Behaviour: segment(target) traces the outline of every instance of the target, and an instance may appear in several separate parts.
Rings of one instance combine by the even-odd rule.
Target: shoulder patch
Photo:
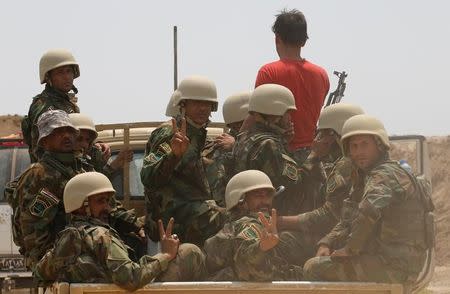
[[[293,181],[297,181],[298,179],[298,171],[297,166],[294,160],[293,160],[288,156],[284,154],[282,154],[282,156],[284,163],[282,175],[285,176],[286,176]]]
[[[165,142],[166,143],[161,143],[163,144],[159,145],[158,149],[159,149],[165,154],[169,154],[172,150],[169,144]]]
[[[239,236],[245,240],[260,239],[260,232],[255,224],[249,224],[240,234],[239,232]]]
[[[162,156],[159,154],[158,154],[159,152],[156,154],[152,152],[153,153],[149,153],[145,158],[146,161],[153,164],[157,162],[161,159]]]
[[[57,205],[60,201],[57,197],[50,192],[44,188],[42,188],[36,196],[34,200],[33,200],[29,209],[30,209],[30,213],[35,216],[40,217],[44,216],[47,210],[52,207]]]

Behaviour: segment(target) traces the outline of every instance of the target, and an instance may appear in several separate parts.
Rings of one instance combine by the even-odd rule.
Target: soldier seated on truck
[[[302,271],[301,267],[289,264],[289,259],[282,258],[279,251],[279,239],[277,229],[277,222],[276,210],[272,208],[272,201],[276,193],[274,188],[268,176],[259,170],[248,170],[239,173],[232,178],[227,185],[225,197],[227,210],[229,214],[229,221],[225,224],[223,229],[205,242],[204,250],[206,254],[206,264],[210,280],[217,281],[235,280],[246,281],[298,280],[302,279]],[[296,253],[297,248],[291,248],[290,253]]]
[[[94,144],[98,135],[93,120],[87,115],[79,113],[70,113],[69,117],[73,125],[78,128],[80,132],[76,140],[74,149],[76,153],[78,153],[84,158],[86,163],[91,166],[88,170],[94,170],[103,173],[110,179],[123,168],[123,164],[132,160],[133,156],[132,150],[126,149],[120,151],[115,159],[109,162],[105,159],[99,146]]]
[[[225,207],[224,198],[226,185],[234,168],[233,166],[232,149],[234,145],[236,137],[241,127],[244,120],[248,114],[248,107],[251,91],[237,93],[227,98],[224,103],[222,109],[225,123],[229,130],[223,133],[212,140],[208,140],[202,152],[202,156],[207,164],[205,164],[205,171],[216,203],[222,207]]]
[[[108,225],[108,218],[110,210],[110,198],[115,192],[110,181],[105,175],[95,172],[88,172],[76,176],[68,182],[64,191],[64,205],[66,213],[70,213],[70,223],[60,234],[55,246],[40,260],[35,269],[34,274],[40,280],[45,282],[62,281],[74,283],[114,283],[127,290],[133,291],[155,280],[162,281],[181,281],[200,280],[204,272],[204,255],[198,247],[192,244],[181,244],[177,236],[171,232],[175,221],[171,218],[165,231],[161,221],[159,221],[159,228],[161,252],[153,256],[144,255],[136,264],[128,255],[134,253],[121,239],[116,231]]]
[[[207,133],[206,129],[212,111],[216,111],[218,105],[216,88],[213,82],[206,78],[197,76],[192,76],[182,80],[177,90],[174,105],[180,108],[180,115],[153,131],[147,143],[141,174],[141,180],[146,190],[146,202],[147,210],[146,223],[147,235],[155,241],[157,237],[157,228],[156,221],[161,218],[166,224],[172,216],[177,223],[174,230],[183,242],[190,242],[201,246],[205,239],[217,232],[222,226],[221,216],[211,188],[205,168],[208,163],[201,155],[207,139]]]
[[[415,281],[423,266],[426,256],[426,249],[433,245],[429,242],[426,217],[432,206],[430,198],[423,191],[417,180],[396,162],[389,159],[389,138],[383,124],[376,118],[366,115],[356,115],[347,120],[343,126],[341,142],[345,156],[349,156],[357,170],[352,175],[352,191],[349,198],[344,201],[340,221],[330,233],[319,242],[320,246],[315,257],[306,262],[304,268],[305,279],[317,281],[345,281],[406,283]]]
[[[79,129],[79,133],[75,141],[74,148],[75,154],[82,159],[83,169],[87,171],[97,171],[103,173],[110,179],[123,167],[124,162],[132,160],[133,154],[132,150],[121,150],[115,159],[108,163],[103,160],[102,151],[93,143],[98,135],[94,123],[91,118],[84,114],[78,113],[72,113],[68,115],[73,125]],[[142,218],[138,218],[134,210],[126,210],[119,201],[112,197],[110,202],[112,209],[109,224],[117,230],[119,234],[126,244],[133,248],[138,258],[142,256],[146,253],[146,246],[147,242],[144,229],[144,222]]]
[[[317,135],[311,148],[319,155],[326,174],[326,179],[324,187],[318,187],[317,191],[325,196],[325,203],[317,209],[294,216],[280,216],[278,224],[280,230],[290,230],[280,234],[281,244],[292,244],[293,241],[299,249],[295,260],[290,260],[303,267],[304,262],[315,255],[317,249],[316,245],[318,241],[331,231],[331,230],[338,222],[343,201],[348,197],[351,186],[352,161],[348,158],[343,156],[341,147],[339,142],[342,132],[342,128],[346,120],[355,115],[363,114],[363,110],[359,106],[343,103],[339,103],[328,106],[324,109],[320,115],[317,130]]]

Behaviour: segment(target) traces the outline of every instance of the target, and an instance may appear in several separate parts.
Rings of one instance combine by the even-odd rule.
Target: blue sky
[[[446,15],[450,7],[449,1],[369,1],[359,0],[337,1],[150,1],[115,1],[111,0],[81,1],[52,0],[30,1],[0,1],[0,27],[1,37],[0,72],[1,114],[25,114],[33,97],[44,88],[39,84],[38,65],[41,56],[48,48],[61,47],[70,49],[80,63],[81,77],[74,81],[79,90],[79,103],[81,111],[93,117],[96,123],[103,123],[165,120],[165,107],[173,89],[172,27],[177,24],[179,33],[179,78],[194,74],[205,75],[216,82],[220,102],[233,93],[253,88],[256,73],[261,65],[277,59],[271,27],[276,13],[283,8],[296,8],[304,12],[308,22],[309,39],[302,53],[303,57],[324,67],[330,76],[332,91],[338,81],[332,74],[333,70],[344,70],[348,72],[345,101],[359,104],[369,113],[380,118],[391,134],[405,134],[446,135],[450,134],[449,96],[450,76],[448,72],[450,65],[450,23]],[[223,119],[220,111],[212,116],[215,122]]]

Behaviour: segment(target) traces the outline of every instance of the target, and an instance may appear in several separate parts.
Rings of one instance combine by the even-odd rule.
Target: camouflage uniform
[[[19,205],[19,212],[15,217],[20,224],[20,229],[23,240],[23,247],[21,251],[27,259],[27,266],[32,267],[45,253],[53,245],[57,233],[64,228],[66,222],[62,199],[64,188],[68,180],[78,173],[83,172],[80,162],[70,153],[52,153],[45,151],[40,161],[27,170],[18,183],[16,191]]]
[[[146,253],[146,245],[142,242],[138,236],[138,232],[145,226],[143,219],[137,216],[134,209],[127,210],[117,198],[113,196],[110,201],[110,206],[111,208],[109,224],[118,232],[121,238],[125,241],[127,245],[133,248],[138,258],[142,256]],[[93,146],[91,151],[92,157],[88,155],[84,156],[80,154],[77,156],[81,158],[83,169],[86,171],[95,171],[100,172],[109,178],[113,175],[113,172],[108,172],[104,165],[105,162],[102,158],[101,150],[95,146]]]
[[[344,247],[351,256],[347,257],[335,257],[326,256],[313,258],[306,262],[304,269],[306,279],[311,280],[346,281],[402,282],[415,280],[423,265],[427,246],[425,240],[424,218],[425,212],[420,193],[408,174],[395,162],[384,160],[378,164],[366,174],[360,172],[353,175],[353,185],[350,199],[346,199],[343,205],[341,219],[334,229],[318,243],[327,245],[331,249],[338,249]]]
[[[74,101],[76,98],[71,94],[65,94],[53,88],[47,84],[42,93],[34,97],[28,112],[28,116],[26,116],[22,122],[22,131],[25,141],[29,146],[29,151],[31,162],[37,162],[43,152],[42,148],[37,146],[37,141],[39,136],[36,124],[40,116],[45,112],[52,109],[59,109],[64,111],[67,113],[79,113],[80,109]]]
[[[234,165],[233,175],[245,170],[254,169],[262,171],[268,175],[275,187],[281,186],[285,186],[286,190],[281,195],[274,199],[274,207],[278,210],[280,215],[291,215],[307,211],[314,209],[314,200],[306,196],[302,190],[302,186],[306,178],[311,179],[322,176],[320,165],[316,162],[307,159],[300,168],[292,158],[286,147],[286,142],[278,132],[269,126],[256,122],[248,131],[240,133],[233,149]]]
[[[208,182],[205,170],[205,159],[200,156],[205,145],[206,139],[206,128],[195,128],[188,120],[187,125],[187,135],[190,141],[188,149],[180,160],[175,157],[170,146],[170,141],[173,135],[172,125],[164,124],[152,132],[147,144],[141,175],[141,180],[146,189],[146,203],[147,211],[146,224],[147,234],[155,241],[159,240],[158,231],[156,225],[156,221],[161,218],[166,225],[171,217],[174,217],[175,221],[174,233],[178,235],[183,242],[190,242],[201,246],[206,238],[216,233],[222,227],[222,219],[218,212],[212,207],[217,207],[213,201],[214,197]]]
[[[206,266],[210,275],[210,280],[219,281],[229,280],[250,281],[294,280],[299,280],[303,277],[301,267],[290,265],[287,260],[281,257],[280,250],[277,246],[267,252],[263,252],[259,246],[259,231],[265,230],[258,218],[257,214],[252,213],[243,217],[236,214],[232,214],[229,222],[225,224],[223,229],[214,236],[206,240],[204,248],[206,255]],[[295,252],[295,248],[291,248],[289,252]]]
[[[299,215],[299,221],[297,230],[293,231],[285,232],[280,233],[280,247],[287,246],[289,248],[294,247],[298,248],[297,253],[291,261],[296,264],[303,266],[304,262],[315,255],[317,249],[316,245],[318,241],[333,229],[340,219],[341,210],[344,199],[348,197],[352,184],[351,180],[352,164],[350,159],[341,156],[334,164],[335,166],[329,175],[326,182],[326,202],[320,207],[312,211],[304,213]],[[288,250],[281,250],[281,252],[288,252]]]
[[[72,215],[71,223],[60,235],[55,247],[46,254],[39,262],[34,272],[37,278],[48,283],[54,281],[64,281],[74,283],[114,283],[127,290],[133,291],[155,280],[162,281],[179,281],[200,280],[204,272],[204,256],[199,248],[191,244],[180,244],[178,255],[173,261],[169,261],[165,255],[159,254],[152,256],[144,255],[138,262],[134,262],[129,258],[130,249],[120,238],[117,232],[109,226],[97,219],[83,216]]]

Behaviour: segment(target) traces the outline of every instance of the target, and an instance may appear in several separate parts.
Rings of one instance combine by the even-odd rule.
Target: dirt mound
[[[436,243],[437,265],[450,265],[450,184],[450,174],[448,170],[450,163],[450,136],[445,137],[433,137],[429,138],[429,147],[431,163],[433,191],[433,198],[436,209],[435,210],[437,225]]]
[[[21,121],[23,117],[19,115],[1,115],[0,118],[0,137],[10,136],[8,135],[16,134],[21,131]]]

